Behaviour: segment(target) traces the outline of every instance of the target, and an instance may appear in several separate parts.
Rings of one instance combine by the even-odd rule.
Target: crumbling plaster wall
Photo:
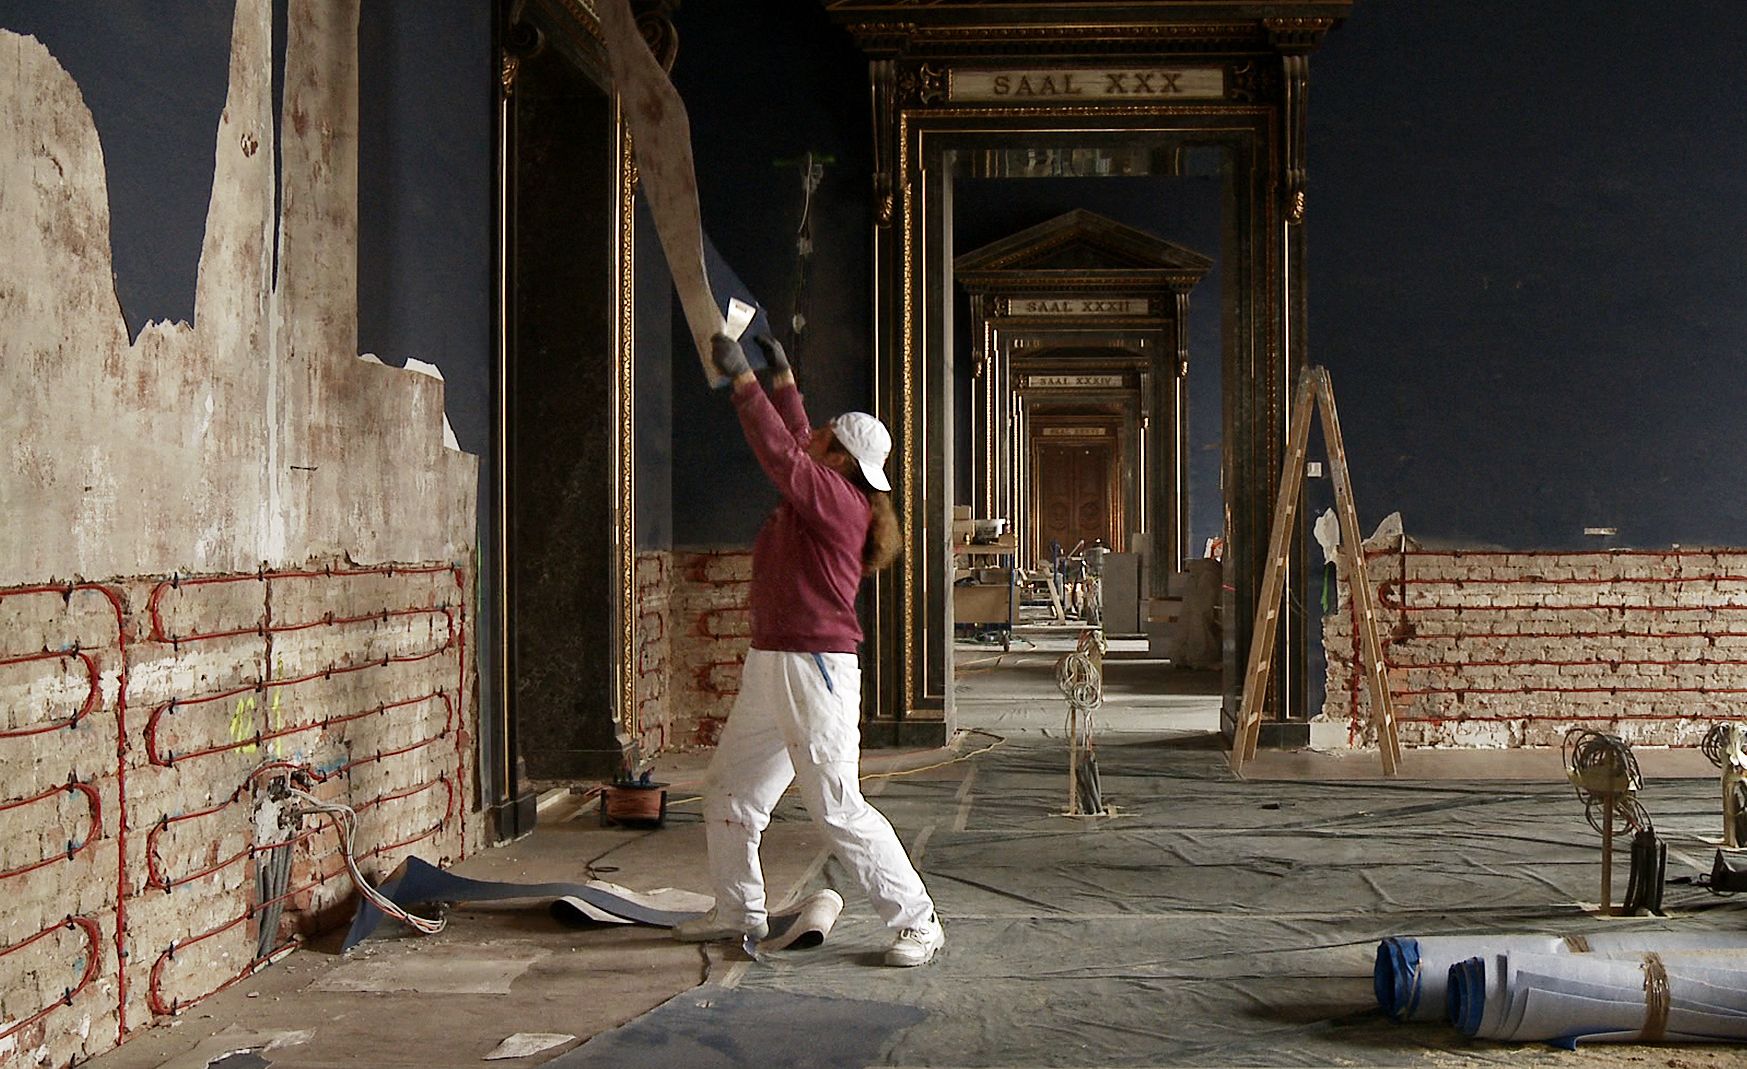
[[[356,351],[357,0],[291,0],[289,15],[280,170],[274,166],[272,3],[239,0],[192,323],[150,323],[131,343],[114,293],[103,151],[77,85],[37,40],[0,30],[0,395],[0,434],[12,445],[0,463],[0,937],[0,1054],[58,1066],[89,1057],[272,961],[291,933],[327,922],[349,893],[331,828],[275,821],[264,785],[297,765],[319,792],[358,809],[364,871],[381,874],[406,854],[455,859],[480,841],[473,809],[471,627],[476,459],[444,447],[441,380],[359,358]]]
[[[1739,718],[1740,695],[1747,693],[1747,549],[1684,548],[1574,552],[1427,549],[1398,534],[1375,536],[1366,543],[1368,575],[1377,597],[1386,660],[1403,745],[1500,747],[1557,746],[1572,726],[1606,730],[1637,744],[1689,746],[1699,743],[1714,720]],[[1352,604],[1342,575],[1340,605],[1323,622],[1328,665],[1324,718],[1347,723],[1351,742],[1372,745],[1371,702],[1358,672]]]

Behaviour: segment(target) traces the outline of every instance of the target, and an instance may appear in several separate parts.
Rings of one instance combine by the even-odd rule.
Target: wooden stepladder
[[[1362,661],[1384,774],[1394,777],[1401,757],[1394,710],[1379,633],[1374,595],[1369,582],[1348,466],[1328,372],[1320,366],[1301,371],[1293,403],[1287,450],[1274,512],[1266,565],[1257,606],[1241,704],[1229,762],[1235,773],[1255,757],[1283,601],[1286,568],[1302,489],[1312,414],[1319,409],[1333,482],[1340,530],[1340,555],[1357,615]]]

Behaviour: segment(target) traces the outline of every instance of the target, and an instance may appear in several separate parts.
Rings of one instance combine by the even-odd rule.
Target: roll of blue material
[[[1641,928],[1573,935],[1484,935],[1391,937],[1379,943],[1374,968],[1374,986],[1380,1008],[1394,1020],[1430,1020],[1441,1012],[1465,1037],[1518,1042],[1546,1042],[1568,1048],[1580,1041],[1747,1041],[1747,931],[1665,931]]]
[[[1403,1021],[1410,1019],[1419,1000],[1420,990],[1418,979],[1420,959],[1418,939],[1412,937],[1388,937],[1379,944],[1374,966],[1374,988],[1379,1005],[1392,1020]]]
[[[1445,1015],[1447,1001],[1446,988],[1452,965],[1480,954],[1506,952],[1561,953],[1568,949],[1564,937],[1541,935],[1447,935],[1439,936],[1393,936],[1380,942],[1374,967],[1374,985],[1380,1006],[1392,1020],[1437,1020]]]
[[[1448,1019],[1466,1036],[1473,1037],[1478,1034],[1485,1008],[1486,962],[1482,957],[1473,957],[1451,965],[1447,973],[1446,1008]]]

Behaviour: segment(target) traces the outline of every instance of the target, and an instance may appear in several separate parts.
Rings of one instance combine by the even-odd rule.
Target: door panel
[[[1065,552],[1081,541],[1102,540],[1106,546],[1117,546],[1113,529],[1114,448],[1107,444],[1037,447],[1035,503],[1038,511],[1038,551],[1040,559],[1047,557],[1051,541],[1059,542]]]

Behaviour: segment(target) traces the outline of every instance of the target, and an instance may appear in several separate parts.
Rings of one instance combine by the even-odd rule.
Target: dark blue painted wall
[[[1312,353],[1333,375],[1364,524],[1401,509],[1410,534],[1440,540],[1548,548],[1605,544],[1582,534],[1584,526],[1618,527],[1617,544],[1747,543],[1747,420],[1747,178],[1747,113],[1738,69],[1747,38],[1739,0],[1542,2],[1363,0],[1312,61],[1309,219]]]
[[[812,205],[811,311],[796,373],[815,425],[844,410],[867,408],[871,398],[871,153],[865,59],[815,0],[766,0],[752,18],[743,5],[695,0],[680,7],[675,20],[681,43],[672,76],[690,115],[703,224],[721,253],[768,309],[784,343],[796,270],[795,231],[801,221],[802,189],[799,166],[776,166],[810,151],[833,158]],[[745,444],[726,392],[708,390],[683,321],[675,321],[674,337],[673,541],[681,545],[748,544],[776,498]]]
[[[69,3],[64,0],[6,0],[0,7],[0,27],[34,36],[45,45],[76,82],[94,117],[107,172],[116,291],[132,337],[150,320],[193,320],[196,277],[211,190],[218,121],[227,95],[233,0],[107,0],[103,3]]]
[[[366,0],[360,15],[359,278],[359,348],[398,366],[411,356],[437,365],[446,377],[445,406],[462,450],[485,457],[490,441],[490,379],[493,363],[492,313],[493,183],[493,76],[491,6],[469,0],[424,0],[419,4]]]
[[[634,392],[635,534],[637,549],[666,549],[672,547],[673,525],[672,485],[674,434],[673,409],[675,367],[674,352],[674,293],[663,254],[644,200],[639,193],[635,226]],[[681,367],[680,374],[694,374],[689,367]]]

